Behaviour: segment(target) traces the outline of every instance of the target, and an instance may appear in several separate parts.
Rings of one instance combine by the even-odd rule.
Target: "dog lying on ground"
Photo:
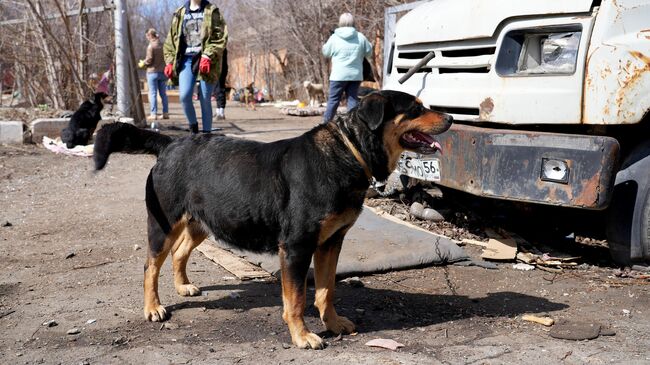
[[[323,84],[315,84],[308,81],[304,81],[303,85],[307,93],[309,100],[309,106],[319,106],[325,99]]]
[[[109,97],[105,92],[99,92],[94,94],[93,99],[84,101],[71,117],[68,126],[62,130],[61,135],[62,142],[66,143],[67,148],[72,148],[78,145],[87,145],[89,142],[96,128],[98,123],[101,119],[100,113],[103,108],[104,104],[108,101]]]
[[[335,334],[354,332],[354,323],[336,313],[334,306],[334,290],[337,261],[344,237],[359,216],[370,179],[385,180],[396,165],[401,153],[406,150],[432,154],[442,147],[432,136],[450,128],[452,117],[426,109],[416,97],[398,91],[379,91],[364,97],[357,108],[325,125],[320,125],[298,137],[267,143],[206,134],[175,139],[127,124],[115,123],[104,126],[96,135],[94,161],[96,170],[104,168],[112,152],[156,154],[158,158],[146,181],[146,205],[148,213],[148,249],[144,278],[144,315],[147,320],[164,321],[168,313],[160,302],[157,288],[160,267],[171,252],[175,289],[182,296],[197,296],[201,291],[187,277],[186,266],[190,252],[211,234],[228,244],[252,251],[278,253],[281,265],[281,283],[284,308],[282,317],[287,324],[294,344],[301,348],[322,349],[324,341],[306,327],[303,317],[306,301],[306,279],[312,256],[315,270],[315,303],[325,328]]]

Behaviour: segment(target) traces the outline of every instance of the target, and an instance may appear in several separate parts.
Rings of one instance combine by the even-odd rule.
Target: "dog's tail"
[[[136,153],[146,153],[158,156],[164,149],[168,145],[172,142],[173,138],[152,131],[141,129],[133,125],[125,123],[116,122],[103,126],[97,133],[94,146],[94,156],[95,170],[102,170],[106,164],[111,153],[115,152]]]

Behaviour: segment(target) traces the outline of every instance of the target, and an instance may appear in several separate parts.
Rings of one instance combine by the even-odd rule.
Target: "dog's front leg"
[[[343,230],[338,232],[317,248],[314,254],[315,284],[316,289],[315,296],[315,305],[319,311],[321,320],[327,329],[335,334],[346,333],[351,333],[355,330],[355,325],[345,317],[338,316],[336,312],[333,304],[335,288],[335,279],[337,263],[343,240],[345,233]]]
[[[311,259],[311,254],[307,254],[299,255],[288,253],[281,244],[279,254],[281,266],[281,275],[283,306],[284,306],[283,317],[289,328],[293,343],[300,348],[324,349],[324,343],[322,339],[307,328],[304,321],[304,313],[306,301],[306,279]]]

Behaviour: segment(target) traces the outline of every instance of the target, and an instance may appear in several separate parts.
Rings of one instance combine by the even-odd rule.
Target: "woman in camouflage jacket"
[[[198,133],[198,123],[192,100],[194,86],[197,80],[200,84],[199,91],[203,132],[208,133],[212,130],[212,112],[210,101],[213,88],[218,80],[221,67],[222,55],[227,43],[227,27],[223,17],[218,8],[206,0],[190,0],[174,12],[169,32],[163,47],[165,62],[165,73],[174,85],[178,85],[181,103],[192,133]]]

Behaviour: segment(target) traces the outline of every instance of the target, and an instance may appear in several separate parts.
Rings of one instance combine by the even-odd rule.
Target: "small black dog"
[[[94,94],[93,99],[84,101],[70,119],[68,127],[63,129],[61,133],[61,140],[66,144],[67,148],[72,148],[78,145],[87,145],[95,130],[98,123],[101,119],[100,113],[105,103],[109,97],[105,92],[99,92]]]

